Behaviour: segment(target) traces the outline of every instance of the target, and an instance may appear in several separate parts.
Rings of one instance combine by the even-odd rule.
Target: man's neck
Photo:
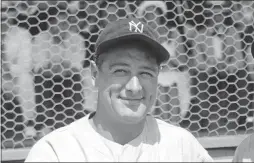
[[[125,124],[119,121],[114,121],[113,118],[108,118],[108,115],[104,115],[106,114],[100,111],[102,110],[97,110],[97,111],[93,118],[92,118],[95,129],[99,134],[108,139],[122,145],[126,144],[133,140],[141,134],[144,128],[145,122],[145,120],[144,120],[137,124]]]

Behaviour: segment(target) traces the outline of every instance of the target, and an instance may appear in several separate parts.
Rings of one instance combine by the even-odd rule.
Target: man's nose
[[[126,90],[130,91],[134,94],[135,94],[141,91],[142,89],[142,87],[140,83],[138,78],[135,76],[133,76],[126,85]]]

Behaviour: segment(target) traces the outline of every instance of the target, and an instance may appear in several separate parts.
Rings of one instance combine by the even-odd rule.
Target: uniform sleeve
[[[45,140],[40,140],[32,147],[25,161],[26,162],[59,162],[59,161],[56,154],[50,144]]]
[[[214,161],[207,151],[198,141],[194,136],[193,139],[196,152],[197,162],[212,162]]]
[[[188,132],[186,135],[187,136],[188,134],[189,138],[189,139],[185,140],[189,142],[184,142],[188,144],[189,148],[185,149],[186,150],[188,149],[189,151],[185,151],[191,153],[190,156],[190,157],[189,161],[192,162],[214,162],[213,158],[211,157],[207,151],[199,142],[192,134]]]

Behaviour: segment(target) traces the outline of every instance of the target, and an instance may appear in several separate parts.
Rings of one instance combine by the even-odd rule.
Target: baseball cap
[[[95,54],[95,60],[101,53],[105,52],[109,48],[117,45],[120,43],[124,43],[128,41],[137,41],[143,44],[143,43],[147,44],[149,48],[153,49],[156,53],[153,53],[159,64],[166,62],[169,58],[170,54],[169,53],[159,41],[159,37],[155,30],[150,27],[149,25],[142,21],[137,18],[127,18],[119,20],[107,25],[101,33],[96,43],[95,48],[96,49]]]

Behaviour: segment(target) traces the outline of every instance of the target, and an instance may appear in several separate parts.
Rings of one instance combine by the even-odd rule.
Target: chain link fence
[[[206,148],[215,148],[235,146],[246,136],[253,132],[254,90],[254,61],[251,56],[250,47],[254,38],[254,1],[134,1],[69,1],[2,1],[1,16],[1,28],[2,48],[1,62],[1,147],[3,151],[3,159],[7,160],[24,159],[31,146],[43,136],[53,130],[66,125],[84,116],[95,109],[96,103],[96,94],[93,90],[89,66],[95,50],[94,46],[100,32],[107,24],[122,18],[133,16],[143,19],[157,31],[164,46],[170,51],[171,57],[168,63],[164,65],[159,76],[158,97],[152,115],[165,121],[187,129],[197,137]]]

